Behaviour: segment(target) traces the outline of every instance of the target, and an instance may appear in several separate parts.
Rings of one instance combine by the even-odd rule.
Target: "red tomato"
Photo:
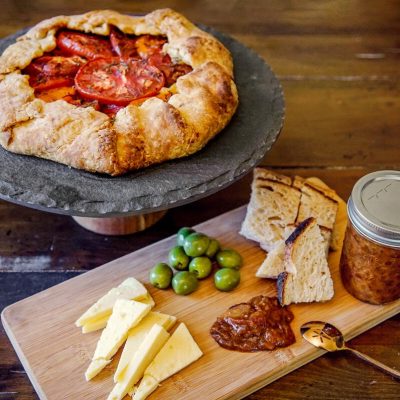
[[[93,59],[99,57],[112,57],[113,55],[110,42],[105,38],[100,36],[72,31],[62,31],[58,34],[56,42],[58,47],[69,54],[78,55],[89,59]]]
[[[73,85],[74,81],[72,77],[65,77],[63,76],[59,77],[55,77],[49,76],[45,74],[38,74],[36,75],[31,75],[29,80],[30,86],[39,91],[62,87],[65,86],[69,86]]]
[[[102,103],[120,105],[126,105],[138,98],[156,95],[164,85],[165,79],[163,73],[157,68],[148,64],[144,61],[138,60],[125,60],[114,57],[112,58],[100,58],[90,61],[80,68],[75,78],[75,87],[82,97],[97,100]]]
[[[136,45],[137,51],[140,57],[145,59],[152,55],[157,53],[161,53],[163,45],[167,42],[166,38],[158,36],[146,35],[142,35],[136,39]]]
[[[184,75],[192,71],[192,69],[189,65],[185,64],[175,64],[172,71],[171,75],[168,77],[167,82],[167,86],[171,86],[172,84],[176,82],[179,77]]]
[[[148,59],[148,63],[156,67],[161,70],[164,74],[166,79],[166,86],[168,87],[175,83],[177,79],[181,76],[186,74],[192,71],[192,69],[189,65],[185,64],[172,64],[172,61],[168,54],[164,55],[160,53],[152,54]]]
[[[87,61],[82,58],[77,56],[70,57],[54,56],[43,56],[33,60],[26,70],[29,74],[43,74],[56,77],[60,76],[64,76],[73,77],[81,66]]]
[[[125,58],[139,58],[136,47],[136,42],[137,38],[129,37],[117,29],[113,28],[110,34],[110,40],[112,47],[113,51],[119,56]]]
[[[161,70],[164,74],[167,80],[169,76],[172,72],[172,61],[169,55],[168,54],[164,55],[161,53],[156,53],[151,55],[150,55],[147,60],[149,64],[154,66]]]

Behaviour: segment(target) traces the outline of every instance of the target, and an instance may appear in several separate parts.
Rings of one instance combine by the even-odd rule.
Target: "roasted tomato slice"
[[[112,47],[113,51],[119,56],[123,58],[139,58],[139,56],[136,47],[136,42],[137,38],[130,37],[126,35],[122,32],[116,28],[112,28],[110,35],[110,40]]]
[[[140,57],[146,59],[150,56],[154,54],[161,53],[163,45],[167,42],[166,38],[159,36],[146,35],[142,35],[136,39],[136,48],[138,53]]]
[[[85,98],[94,99],[106,104],[125,105],[138,98],[152,96],[156,95],[164,85],[165,79],[163,73],[157,68],[148,64],[142,60],[125,60],[114,57],[112,58],[101,58],[90,61],[80,68],[75,78],[75,86],[80,95]]]
[[[72,31],[62,31],[58,34],[56,42],[58,47],[65,52],[91,59],[99,57],[112,57],[113,55],[111,45],[109,40],[100,36]]]
[[[187,74],[192,71],[192,69],[189,65],[185,64],[175,64],[174,66],[173,64],[173,69],[171,75],[168,77],[167,82],[167,86],[170,86],[177,81],[178,78],[182,76]]]
[[[73,77],[55,77],[49,76],[45,74],[38,74],[36,75],[31,75],[29,81],[30,84],[35,90],[40,91],[67,86],[72,86],[74,82]]]
[[[59,76],[65,76],[72,77],[76,74],[78,70],[86,61],[82,58],[78,56],[67,57],[57,56],[43,56],[33,60],[26,70],[29,74],[43,74],[56,77]]]
[[[166,86],[168,87],[175,83],[177,79],[181,76],[186,74],[192,71],[192,69],[189,65],[185,64],[173,64],[171,59],[168,54],[164,55],[160,53],[152,54],[148,59],[148,63],[158,68],[164,73],[166,81]]]

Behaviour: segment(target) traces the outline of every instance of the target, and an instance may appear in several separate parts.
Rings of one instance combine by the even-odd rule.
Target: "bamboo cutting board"
[[[93,354],[100,331],[84,335],[74,324],[75,320],[93,303],[110,289],[116,286],[129,276],[133,276],[145,283],[156,302],[156,310],[177,316],[179,321],[185,322],[204,354],[198,361],[167,380],[148,399],[190,399],[194,400],[239,399],[325,353],[304,341],[300,336],[299,327],[308,320],[323,320],[334,324],[344,332],[346,339],[354,337],[399,312],[400,301],[383,306],[374,306],[360,302],[349,295],[342,286],[338,268],[340,251],[330,253],[329,261],[335,287],[335,295],[332,301],[324,303],[292,305],[291,309],[295,316],[292,327],[296,335],[296,343],[290,347],[271,352],[245,353],[234,352],[220,348],[209,335],[209,329],[217,317],[230,306],[248,300],[257,294],[275,295],[275,286],[273,281],[256,278],[254,274],[266,255],[256,244],[245,239],[238,234],[246,209],[242,207],[198,225],[196,229],[219,239],[223,247],[236,248],[244,257],[244,265],[241,271],[242,281],[237,289],[229,293],[220,292],[215,289],[211,278],[201,282],[199,290],[186,297],[175,295],[171,290],[163,291],[152,288],[148,283],[148,271],[155,263],[166,260],[168,251],[175,243],[175,236],[156,243],[7,307],[2,314],[2,322],[9,337],[40,398],[51,400],[73,399],[92,400],[105,399],[113,386],[112,379],[119,353],[110,365],[91,382],[85,382],[84,373]],[[345,205],[341,200],[336,227],[339,236],[343,237],[346,224],[346,212]]]

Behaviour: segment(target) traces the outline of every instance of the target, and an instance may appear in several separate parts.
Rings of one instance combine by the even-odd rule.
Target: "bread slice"
[[[295,230],[296,226],[294,224],[290,224],[284,228],[284,240],[279,241],[274,247],[267,255],[265,259],[256,272],[256,276],[262,278],[276,279],[280,273],[284,271],[283,266],[284,257],[285,251],[285,241],[291,234]]]
[[[328,257],[330,245],[332,241],[332,229],[327,228],[323,226],[319,226],[321,235],[322,235],[324,243],[326,257]]]
[[[295,176],[293,179],[293,181],[292,186],[296,188],[301,190],[301,189],[304,184],[306,180],[306,179],[299,176]]]
[[[301,195],[300,204],[297,217],[296,222],[304,221],[306,218],[313,217],[316,219],[317,224],[326,228],[332,230],[335,222],[338,207],[338,203],[334,196],[334,192],[327,188],[323,188],[309,182],[306,180],[301,188]]]
[[[277,283],[278,297],[281,305],[287,305],[292,303],[315,302],[330,300],[334,294],[333,283],[327,261],[324,242],[319,227],[315,218],[311,217],[303,221],[298,226],[285,242],[284,268],[284,272],[279,274]]]
[[[285,241],[281,240],[267,255],[267,256],[256,272],[256,277],[262,278],[277,279],[279,274],[284,271],[283,269],[283,265],[285,249]]]
[[[292,186],[292,179],[290,178],[262,168],[255,168],[250,201],[247,209],[247,213],[241,228],[240,233],[247,238],[259,242],[263,249],[270,251],[275,247],[275,245],[284,239],[284,230],[286,226],[295,222],[300,202],[301,193],[299,189]]]
[[[284,264],[283,266],[285,251],[285,241],[291,234],[295,230],[296,226],[292,224],[286,227],[284,235],[285,240],[283,240],[276,244],[274,248],[268,253],[265,259],[256,272],[256,276],[262,278],[277,279],[279,274],[284,271]],[[327,258],[328,256],[332,232],[330,229],[320,226],[319,225],[321,236],[322,234],[325,250],[325,254]]]

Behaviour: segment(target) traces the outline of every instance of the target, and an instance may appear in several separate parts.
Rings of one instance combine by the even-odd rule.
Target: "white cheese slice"
[[[195,361],[202,356],[202,352],[188,330],[185,324],[181,323],[145,371],[144,376],[137,389],[134,389],[133,400],[143,400],[153,392],[161,382],[179,371]]]
[[[153,299],[149,293],[148,292],[144,298],[141,298],[135,301],[139,301],[145,304],[149,304],[152,307],[156,306],[155,305],[155,303]]]
[[[158,324],[168,331],[176,323],[176,317],[175,317],[157,312],[150,312],[141,322],[141,323],[129,331],[128,337],[121,355],[117,369],[114,376],[114,382],[121,381],[125,368],[133,357],[141,344],[155,324]]]
[[[98,359],[96,360],[92,360],[90,365],[85,374],[85,377],[87,381],[91,380],[94,377],[106,367],[111,361],[112,360]]]
[[[129,392],[129,394],[132,398],[132,400],[144,400],[152,393],[158,388],[160,382],[154,378],[150,375],[144,375],[144,376],[141,381],[139,386],[134,386]]]
[[[110,315],[104,316],[97,319],[94,319],[87,322],[82,326],[82,333],[88,333],[102,329],[106,326],[108,321],[111,314]],[[152,307],[154,307],[155,303],[151,296],[147,293],[146,297],[139,300],[134,300],[145,304],[149,304]]]
[[[118,299],[115,303],[112,314],[108,322],[106,327],[103,331],[99,340],[91,363],[88,368],[85,375],[87,380],[91,379],[100,372],[102,368],[98,369],[100,364],[110,360],[122,344],[127,338],[129,330],[135,326],[149,313],[151,308],[150,305],[145,304],[131,300],[122,299]]]
[[[88,333],[99,330],[105,328],[110,317],[111,316],[105,316],[107,317],[103,317],[96,320],[92,320],[88,322],[82,326],[82,333]]]
[[[94,304],[75,322],[76,326],[80,327],[86,324],[90,321],[96,320],[111,315],[113,307],[117,299],[128,299],[137,300],[146,299],[148,294],[147,289],[138,281],[132,277],[127,279],[117,287],[112,289]]]
[[[170,336],[166,330],[160,325],[154,324],[140,345],[137,351],[126,367],[122,380],[117,382],[107,399],[108,400],[122,400],[132,386],[136,384],[142,377],[145,370],[166,342]]]

